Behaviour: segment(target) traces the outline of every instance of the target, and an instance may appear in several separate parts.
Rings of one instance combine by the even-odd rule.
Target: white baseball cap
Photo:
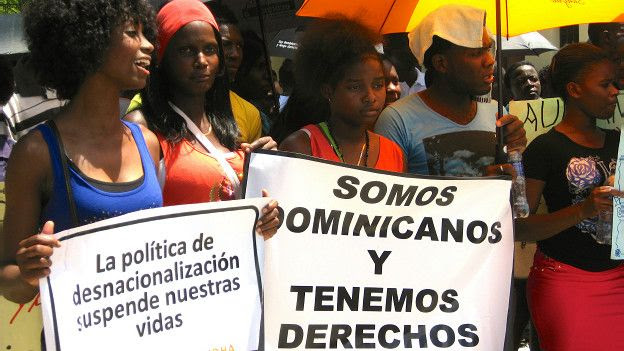
[[[419,62],[423,65],[425,52],[432,44],[434,36],[437,36],[459,46],[470,48],[479,48],[483,47],[483,31],[488,29],[485,25],[486,14],[485,10],[465,5],[449,4],[451,5],[444,5],[429,13],[408,35],[410,49]],[[491,37],[489,30],[487,34]]]

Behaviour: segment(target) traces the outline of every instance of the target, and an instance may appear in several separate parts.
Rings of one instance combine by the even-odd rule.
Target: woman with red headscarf
[[[163,200],[164,206],[236,199],[240,197],[240,181],[242,177],[245,152],[257,147],[275,148],[275,144],[271,138],[262,138],[252,144],[237,144],[238,130],[232,112],[229,96],[229,82],[224,63],[222,42],[217,22],[207,7],[198,0],[173,0],[165,5],[157,14],[158,36],[158,47],[156,67],[152,67],[152,73],[148,85],[141,93],[143,107],[132,116],[133,120],[144,120],[150,129],[156,132],[161,146],[164,165],[164,177]],[[277,228],[277,204],[274,200],[264,210],[257,230],[267,238],[274,234]]]

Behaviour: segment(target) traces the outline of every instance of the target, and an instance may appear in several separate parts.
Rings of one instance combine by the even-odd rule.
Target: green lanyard
[[[328,126],[327,122],[322,122],[318,124],[318,125],[321,129],[323,133],[328,140],[338,158],[342,161],[341,162],[345,163],[342,153],[339,148],[337,144],[332,136]]]

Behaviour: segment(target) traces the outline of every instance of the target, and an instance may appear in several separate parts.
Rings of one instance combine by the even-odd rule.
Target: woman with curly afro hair
[[[155,168],[159,155],[159,145],[155,135],[148,130],[119,119],[118,101],[122,91],[142,88],[146,83],[153,46],[147,38],[154,38],[153,15],[148,4],[142,0],[31,0],[24,11],[24,26],[33,65],[42,84],[56,90],[58,96],[70,101],[52,121],[33,130],[16,144],[9,161],[6,180],[6,210],[4,230],[0,239],[1,246],[0,293],[9,300],[20,303],[27,302],[37,294],[39,279],[50,274],[50,256],[59,243],[52,233],[136,210],[162,206],[162,199]]]
[[[316,124],[309,124],[287,137],[280,145],[280,150],[292,151],[343,163],[397,172],[403,171],[405,167],[403,153],[395,143],[369,130],[374,124],[385,105],[386,87],[382,62],[374,46],[380,40],[375,34],[358,22],[344,18],[337,18],[316,23],[308,28],[303,36],[295,61],[295,89],[298,98],[287,103],[285,110],[289,110],[289,105],[302,102],[307,106],[317,106],[307,112],[308,116],[292,115],[286,123],[297,123],[302,120],[316,120]]]

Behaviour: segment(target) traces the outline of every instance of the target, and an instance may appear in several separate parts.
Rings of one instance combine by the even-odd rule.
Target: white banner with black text
[[[263,188],[279,201],[284,220],[276,235],[265,243],[264,292],[264,338],[266,350],[367,348],[374,349],[404,349],[501,351],[503,347],[512,269],[513,241],[513,223],[509,198],[511,181],[499,178],[455,178],[425,177],[371,170],[289,153],[262,151],[250,155],[246,185],[246,196],[257,196]]]
[[[40,281],[43,316],[47,350],[254,350],[258,348],[261,313],[261,258],[257,255],[264,241],[254,230],[261,208],[267,203],[267,199],[244,200],[169,207],[140,211],[58,233],[62,247],[53,250],[51,274]]]

